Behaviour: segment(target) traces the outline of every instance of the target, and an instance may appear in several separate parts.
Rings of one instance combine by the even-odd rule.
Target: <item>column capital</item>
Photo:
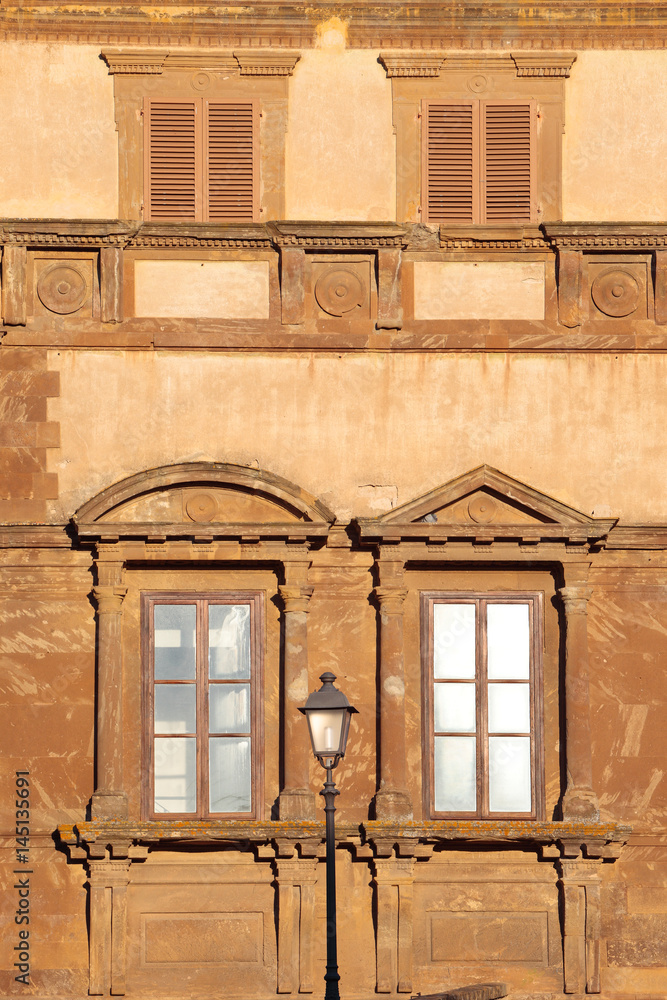
[[[587,614],[587,606],[593,592],[592,588],[586,585],[574,585],[559,588],[558,593],[567,614]]]
[[[379,586],[374,589],[373,593],[380,609],[381,613],[394,614],[403,614],[403,604],[408,592],[407,588],[392,586]]]
[[[97,605],[98,614],[120,614],[122,603],[127,593],[128,588],[119,586],[95,586],[92,592]]]
[[[285,614],[298,613],[308,613],[310,601],[315,587],[308,585],[298,585],[294,586],[282,585],[278,589],[279,595],[283,605],[283,610]]]

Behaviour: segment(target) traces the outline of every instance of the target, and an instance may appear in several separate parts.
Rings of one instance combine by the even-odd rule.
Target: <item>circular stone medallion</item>
[[[482,74],[476,74],[467,80],[467,87],[471,93],[483,93],[488,87],[488,78]]]
[[[192,75],[191,82],[191,86],[198,91],[203,91],[209,88],[211,84],[211,78],[209,74],[203,71],[200,71]]]
[[[598,309],[606,315],[615,318],[628,316],[636,310],[638,305],[640,289],[637,280],[630,272],[616,268],[611,268],[597,275],[592,284],[591,293],[594,302]]]
[[[363,303],[365,295],[363,283],[356,273],[345,268],[334,268],[322,274],[316,282],[315,291],[316,299],[322,310],[334,316],[341,316],[355,308]]]
[[[69,264],[56,264],[46,269],[40,276],[37,285],[37,292],[41,302],[48,310],[60,314],[70,314],[77,311],[83,305],[88,293],[88,286],[85,276],[76,266]]]
[[[214,518],[217,508],[217,504],[215,499],[212,495],[205,493],[197,493],[187,498],[185,506],[186,511],[191,520],[198,522],[210,522]]]
[[[478,495],[470,500],[468,506],[468,512],[471,519],[477,523],[488,523],[493,520],[497,509],[497,504],[490,496],[482,495]]]

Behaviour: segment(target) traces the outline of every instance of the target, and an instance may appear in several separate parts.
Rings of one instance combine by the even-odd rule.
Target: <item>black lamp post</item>
[[[331,774],[345,753],[351,715],[357,712],[343,693],[334,686],[335,674],[326,671],[320,677],[323,687],[309,695],[305,706],[298,709],[306,716],[314,755],[326,771],[326,780],[321,794],[325,800],[326,832],[326,899],[327,921],[327,962],[325,978],[325,1000],[339,1000],[339,978],[337,956],[335,851],[335,796],[339,794]]]

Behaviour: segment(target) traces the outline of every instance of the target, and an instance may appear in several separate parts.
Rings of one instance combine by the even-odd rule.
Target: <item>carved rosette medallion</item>
[[[488,86],[488,80],[486,76],[482,74],[476,74],[467,79],[467,87],[470,92],[476,94],[480,94],[487,90]]]
[[[339,317],[362,305],[365,299],[365,291],[363,283],[358,275],[351,270],[341,267],[335,267],[325,272],[318,278],[315,288],[315,295],[320,308],[330,315]]]
[[[200,71],[193,74],[191,78],[191,84],[192,88],[198,91],[203,91],[208,89],[211,84],[211,76],[207,73],[203,71]]]
[[[637,309],[639,303],[640,287],[638,282],[630,271],[613,267],[596,275],[591,287],[591,293],[594,303],[601,312],[610,317],[618,318],[630,315]]]
[[[497,507],[496,501],[489,496],[483,495],[478,495],[470,500],[468,504],[468,513],[471,519],[477,523],[488,523],[492,521],[496,513]]]
[[[37,291],[40,301],[49,311],[64,315],[76,312],[84,303],[88,294],[88,286],[85,275],[79,268],[72,264],[56,264],[44,270],[39,279],[37,285]]]
[[[201,492],[192,495],[187,498],[185,505],[186,512],[189,518],[193,521],[202,523],[212,521],[217,511],[217,505],[215,497],[208,493]]]

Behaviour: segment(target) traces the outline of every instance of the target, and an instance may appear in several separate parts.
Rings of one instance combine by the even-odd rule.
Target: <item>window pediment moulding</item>
[[[549,556],[568,560],[605,547],[609,534],[617,522],[615,518],[597,518],[587,515],[528,486],[487,465],[483,465],[416,499],[376,518],[357,518],[355,523],[360,543],[387,546],[402,544],[408,558],[413,556],[412,547],[450,559],[467,557],[475,553],[496,557],[521,559],[531,555],[536,556],[545,546]]]
[[[168,541],[211,542],[215,540],[228,539],[255,544],[264,539],[299,544],[325,539],[335,518],[325,505],[295,485],[273,474],[241,466],[201,462],[162,467],[137,474],[110,486],[81,507],[73,516],[72,523],[79,539],[89,541],[116,542],[125,539],[157,543],[159,549]]]
[[[514,72],[517,77],[539,77],[568,78],[577,55],[573,52],[533,51],[529,53],[460,53],[408,52],[399,50],[394,52],[386,51],[380,53],[379,60],[384,67],[389,78],[401,78],[438,77],[444,72],[466,71],[471,72]]]
[[[243,76],[291,76],[300,57],[300,52],[280,50],[203,51],[157,51],[151,48],[104,49],[101,54],[109,69],[109,75],[162,75],[165,71],[182,70],[221,72],[238,72]]]

